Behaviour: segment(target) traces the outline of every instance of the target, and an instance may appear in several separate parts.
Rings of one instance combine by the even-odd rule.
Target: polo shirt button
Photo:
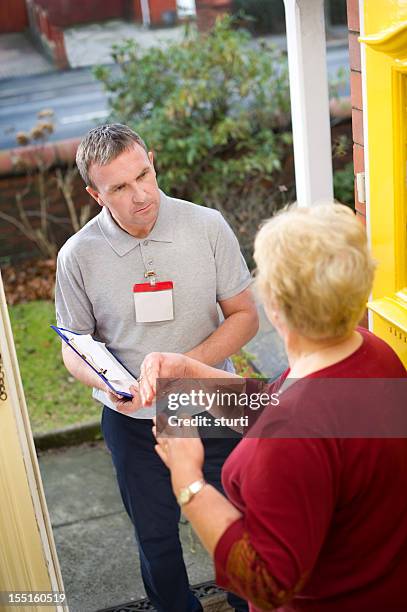
[[[149,242],[148,240],[145,240],[143,244],[145,245],[143,246],[148,246]]]
[[[149,260],[148,263],[149,266],[152,266],[153,264],[153,260]]]

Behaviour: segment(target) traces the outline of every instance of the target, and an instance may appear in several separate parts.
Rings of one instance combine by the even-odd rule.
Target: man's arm
[[[62,344],[62,357],[65,366],[72,376],[87,386],[97,388],[103,391],[107,391],[107,386],[99,376],[85,363],[81,357],[64,342]]]
[[[123,413],[130,414],[142,407],[138,389],[138,384],[132,387],[133,397],[131,401],[122,399],[122,397],[113,392],[95,372],[90,368],[86,364],[65,342],[62,346],[62,357],[65,366],[72,376],[79,381],[87,386],[97,388],[106,393],[110,400],[115,406],[117,410]]]
[[[257,332],[259,324],[258,314],[255,302],[250,287],[235,296],[234,297],[218,302],[225,318],[224,322],[206,339],[201,343],[185,354],[187,356],[212,366],[220,363],[242,348]]]

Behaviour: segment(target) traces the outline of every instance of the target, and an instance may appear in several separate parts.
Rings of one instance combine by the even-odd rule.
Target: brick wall
[[[150,14],[151,25],[155,26],[160,25],[169,25],[175,22],[177,18],[177,9],[176,0],[149,0]]]
[[[83,0],[74,2],[65,0],[36,0],[39,5],[48,12],[50,19],[54,25],[60,28],[64,28],[83,23],[97,22],[112,19],[125,17],[128,9],[128,4],[127,0]]]
[[[0,0],[0,33],[23,32],[28,26],[28,20],[25,0]]]
[[[359,10],[359,4],[358,0],[347,0],[348,30],[349,28],[349,48],[351,75],[350,79],[351,91],[352,118],[353,151],[354,169],[355,175],[360,172],[364,172],[364,145],[363,122],[362,88],[361,71],[361,60],[360,45],[358,41],[358,37],[360,33]],[[358,215],[366,222],[366,205],[358,201],[356,186],[356,177],[355,179],[355,207]]]
[[[17,213],[15,195],[24,192],[23,204],[26,211],[36,227],[40,226],[38,187],[36,179],[35,166],[36,147],[25,147],[14,150],[0,152],[0,212],[16,217]],[[57,167],[64,169],[69,164],[73,164],[76,150],[79,140],[74,139],[54,144],[47,145],[41,149],[41,156],[48,164],[52,164],[47,192],[49,199],[49,207],[50,215],[59,221],[50,224],[58,246],[62,245],[73,232],[70,223],[61,222],[61,219],[68,221],[69,217],[66,205],[54,178],[54,172]],[[0,218],[0,260],[16,260],[37,255],[38,251],[33,243],[12,225]],[[72,196],[79,212],[80,207],[88,203],[92,203],[92,216],[99,212],[100,208],[86,193],[82,179],[78,175],[74,180]],[[26,176],[17,170],[13,161],[16,155],[24,158],[25,167],[31,167],[32,180],[28,182]]]
[[[205,32],[211,29],[215,22],[217,17],[231,13],[232,0],[195,0],[196,4],[197,25],[200,32]]]
[[[69,67],[65,46],[64,33],[62,29],[54,23],[49,14],[47,9],[40,5],[38,0],[26,0],[29,23],[31,33],[37,43],[57,68],[64,69]]]

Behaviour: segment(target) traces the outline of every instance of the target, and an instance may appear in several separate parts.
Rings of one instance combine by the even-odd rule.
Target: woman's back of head
[[[365,228],[349,208],[340,204],[328,203],[305,208],[295,205],[278,214],[263,225],[256,238],[254,257],[258,268],[257,283],[265,306],[277,309],[288,327],[313,340],[342,337],[350,333],[361,319],[372,285],[375,265],[368,248]]]

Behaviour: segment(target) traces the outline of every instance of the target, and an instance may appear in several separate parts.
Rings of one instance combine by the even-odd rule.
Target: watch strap
[[[191,501],[191,500],[198,492],[202,490],[206,483],[204,479],[200,479],[181,489],[177,498],[177,501],[180,507],[184,506]]]

